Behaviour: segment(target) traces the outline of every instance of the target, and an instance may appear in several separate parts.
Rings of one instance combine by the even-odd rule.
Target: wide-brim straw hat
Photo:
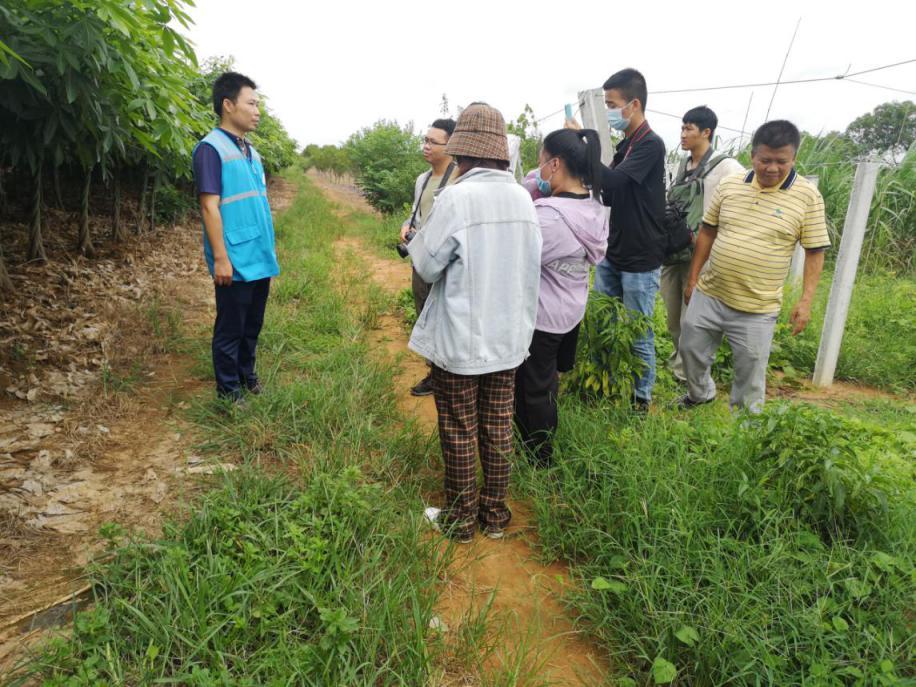
[[[504,161],[510,161],[507,141],[505,120],[498,110],[484,103],[473,103],[462,111],[444,152],[452,156],[457,156]]]

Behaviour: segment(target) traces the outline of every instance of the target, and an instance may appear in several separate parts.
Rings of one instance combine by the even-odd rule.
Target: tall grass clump
[[[402,426],[393,401],[390,370],[371,354],[364,333],[372,311],[387,305],[367,295],[365,282],[336,283],[333,238],[344,229],[326,201],[299,173],[289,172],[289,179],[302,187],[296,201],[277,220],[278,249],[285,274],[275,280],[259,349],[259,371],[267,390],[242,409],[230,409],[210,398],[196,400],[190,418],[199,425],[202,450],[220,462],[235,459],[242,464],[189,510],[187,519],[171,521],[157,540],[137,538],[114,548],[111,561],[96,568],[92,575],[94,602],[89,610],[78,612],[70,636],[53,642],[10,677],[11,684],[80,685],[118,684],[379,686],[426,685],[442,643],[429,635],[437,577],[445,558],[424,538],[412,504],[420,504],[420,467],[428,461],[426,437]],[[206,342],[198,342],[199,355],[206,358]]]
[[[911,278],[874,274],[860,274],[857,278],[846,323],[836,374],[837,378],[857,382],[900,393],[913,393],[916,389],[916,282]],[[793,370],[808,374],[813,373],[831,285],[831,278],[826,274],[813,301],[811,322],[799,336],[792,336],[788,316],[797,296],[788,288],[774,339],[770,361],[772,366],[784,369],[788,366]]]
[[[604,407],[587,407],[567,397],[556,443],[556,469],[548,475],[527,473],[523,484],[534,495],[544,555],[569,559],[581,582],[571,599],[585,626],[617,659],[619,684],[740,685],[890,685],[914,678],[913,585],[916,547],[912,439],[871,431],[817,409],[801,406],[770,405],[763,415],[725,423],[724,408],[708,406],[686,418],[652,413],[636,427]]]

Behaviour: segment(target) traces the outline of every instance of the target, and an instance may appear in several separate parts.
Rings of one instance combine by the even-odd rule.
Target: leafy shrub
[[[636,376],[643,369],[644,363],[633,351],[633,344],[648,331],[650,322],[648,317],[625,308],[621,300],[593,291],[589,295],[585,317],[580,328],[577,363],[569,378],[570,388],[587,397],[610,399],[617,403],[629,403],[634,393]]]
[[[428,168],[421,154],[421,138],[413,133],[411,126],[402,127],[396,123],[383,120],[352,135],[344,146],[354,166],[357,184],[370,204],[381,212],[389,215],[401,212],[405,205],[412,204],[415,181],[418,175]]]
[[[188,215],[197,211],[197,206],[193,194],[187,189],[181,189],[172,184],[165,184],[158,189],[156,195],[156,219],[158,223],[172,224],[180,221]]]

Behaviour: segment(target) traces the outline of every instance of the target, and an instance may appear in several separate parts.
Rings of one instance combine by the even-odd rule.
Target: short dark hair
[[[430,127],[445,131],[450,138],[456,126],[455,120],[448,118],[440,118],[433,121]]]
[[[800,146],[800,132],[794,124],[786,120],[774,120],[761,125],[755,132],[752,139],[752,154],[759,145],[765,145],[773,149],[778,149],[790,144],[797,153]]]
[[[682,123],[696,125],[699,130],[710,129],[710,142],[713,141],[718,122],[718,119],[714,111],[704,105],[692,108],[685,113],[682,119]]]
[[[628,101],[635,99],[639,99],[643,112],[647,105],[647,86],[644,76],[637,70],[630,68],[626,68],[615,73],[609,77],[603,85],[604,90],[614,89],[620,91]]]
[[[216,114],[221,118],[223,101],[227,98],[234,103],[237,100],[239,93],[243,87],[248,87],[254,90],[257,86],[253,80],[246,76],[236,72],[225,72],[218,77],[214,82],[212,91],[213,99],[213,107]]]

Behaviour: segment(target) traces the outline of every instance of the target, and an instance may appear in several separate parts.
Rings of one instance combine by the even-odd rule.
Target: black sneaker
[[[711,402],[715,399],[713,398],[701,401],[696,401],[690,398],[689,394],[686,394],[678,400],[678,407],[681,409],[691,409]]]
[[[433,388],[431,375],[428,375],[411,388],[411,395],[418,397],[427,396],[433,394]]]
[[[632,404],[633,411],[641,415],[645,415],[648,414],[650,406],[650,401],[638,397],[634,397]]]
[[[247,390],[247,392],[253,395],[259,395],[263,393],[264,389],[258,377],[255,376],[246,380],[245,381],[244,385]]]

